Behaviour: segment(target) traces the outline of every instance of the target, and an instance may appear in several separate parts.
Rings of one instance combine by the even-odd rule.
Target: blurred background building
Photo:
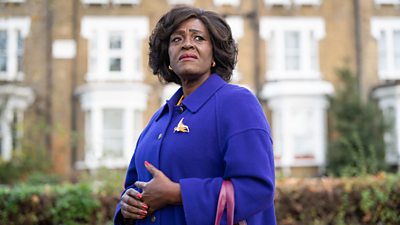
[[[162,105],[178,87],[173,85],[161,85],[148,68],[148,37],[159,18],[174,5],[185,4],[216,11],[224,15],[231,26],[233,34],[239,46],[238,62],[232,82],[249,88],[261,101],[272,128],[276,166],[287,175],[323,173],[325,167],[328,132],[327,111],[329,107],[327,96],[333,95],[339,82],[334,70],[345,66],[356,73],[359,91],[364,98],[371,96],[377,98],[385,116],[393,122],[394,126],[385,136],[387,161],[394,165],[400,164],[400,83],[400,0],[0,0],[0,156],[5,160],[12,160],[13,153],[25,148],[21,140],[29,138],[28,147],[35,149],[43,149],[58,174],[69,174],[74,171],[101,168],[123,168],[127,166],[132,155],[137,138],[155,110]]]

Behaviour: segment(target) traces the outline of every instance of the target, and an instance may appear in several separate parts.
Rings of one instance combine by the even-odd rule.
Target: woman
[[[276,224],[275,219],[273,198],[274,194],[274,167],[270,129],[261,107],[254,95],[246,89],[226,83],[230,80],[236,61],[237,51],[230,28],[222,17],[214,12],[188,7],[177,7],[165,14],[158,22],[150,38],[150,57],[149,62],[154,74],[164,81],[178,83],[181,87],[162,108],[156,112],[139,138],[134,155],[128,169],[125,184],[125,190],[117,207],[114,224],[123,224],[198,225],[209,225],[214,224],[215,215],[220,188],[224,179],[230,179],[234,185],[236,203],[234,221],[246,220],[248,225],[265,225]]]

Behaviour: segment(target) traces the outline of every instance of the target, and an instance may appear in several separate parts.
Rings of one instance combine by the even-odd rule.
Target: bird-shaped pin
[[[184,118],[182,118],[179,122],[177,126],[174,129],[174,133],[176,132],[189,133],[189,127],[187,125],[183,124],[183,122]]]

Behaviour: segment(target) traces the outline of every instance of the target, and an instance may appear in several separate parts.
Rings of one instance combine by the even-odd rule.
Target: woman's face
[[[197,79],[204,76],[208,77],[211,73],[211,65],[213,60],[212,45],[208,31],[202,21],[194,17],[183,22],[170,36],[169,47],[168,54],[169,52],[170,65],[173,71],[179,76],[181,80],[186,79]]]

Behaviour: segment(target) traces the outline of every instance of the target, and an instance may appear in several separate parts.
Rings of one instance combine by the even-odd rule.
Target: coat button
[[[156,217],[154,214],[151,218],[151,222],[154,223],[155,223],[157,218]]]
[[[163,133],[160,133],[157,138],[159,141],[161,139],[163,135],[161,134]]]
[[[184,109],[185,108],[181,107],[179,109],[180,113],[183,113]]]

